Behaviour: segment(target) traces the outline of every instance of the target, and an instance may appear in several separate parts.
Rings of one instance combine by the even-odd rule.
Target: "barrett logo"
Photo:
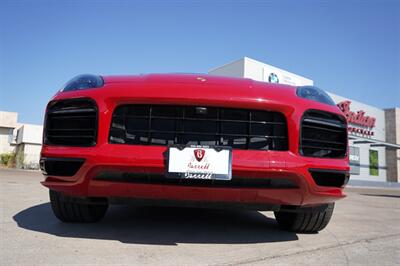
[[[268,81],[271,83],[279,83],[279,79],[277,75],[275,73],[271,73],[268,78]]]
[[[204,158],[205,154],[205,150],[201,149],[195,149],[194,152],[195,157],[198,162],[199,162]]]

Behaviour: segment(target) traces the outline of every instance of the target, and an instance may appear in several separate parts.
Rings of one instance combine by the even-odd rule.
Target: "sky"
[[[103,75],[182,72],[189,73],[206,73],[211,69],[246,56],[306,77],[314,80],[316,86],[345,97],[382,108],[400,107],[400,1],[339,0],[335,1],[322,0],[242,1],[100,1],[0,0],[0,110],[19,112],[19,122],[42,124],[46,103],[66,81],[79,74],[90,73]]]

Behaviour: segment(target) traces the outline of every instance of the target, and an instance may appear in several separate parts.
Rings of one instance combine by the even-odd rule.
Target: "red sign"
[[[344,114],[349,124],[353,124],[357,126],[360,126],[362,128],[353,127],[349,126],[348,128],[349,132],[355,133],[359,133],[365,135],[371,136],[375,134],[370,130],[375,127],[376,118],[369,116],[365,116],[365,111],[361,110],[360,110],[356,112],[351,111],[350,108],[351,101],[346,100],[337,104],[337,105]]]

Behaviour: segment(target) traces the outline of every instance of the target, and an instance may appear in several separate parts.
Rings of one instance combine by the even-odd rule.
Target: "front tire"
[[[51,205],[53,211],[56,217],[60,220],[64,222],[92,223],[101,220],[104,216],[108,208],[107,201],[101,199],[94,202],[88,202],[78,201],[73,197],[63,195],[56,191],[50,190],[49,193]]]
[[[303,233],[315,233],[325,228],[328,224],[332,216],[334,208],[334,203],[330,203],[325,209],[306,212],[283,212],[285,211],[273,212],[279,225],[282,229],[294,232]]]

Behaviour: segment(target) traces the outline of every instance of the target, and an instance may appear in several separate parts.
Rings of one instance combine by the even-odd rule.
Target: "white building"
[[[17,128],[17,120],[18,114],[14,112],[4,112],[0,111],[0,154],[6,153],[10,153],[14,151],[15,147],[13,140],[14,140],[13,133],[14,133],[14,129]]]
[[[39,125],[25,124],[21,124],[17,123],[18,114],[13,112],[4,112],[0,111],[0,154],[14,154],[13,159],[14,157],[16,167],[27,169],[39,169],[39,160],[42,141],[43,126]]]
[[[19,159],[16,166],[19,168],[30,169],[38,169],[39,167],[40,154],[42,143],[42,138],[43,126],[39,125],[26,124],[22,124],[18,129],[16,139],[16,154]]]
[[[373,181],[386,181],[399,182],[400,164],[400,108],[382,109],[356,101],[328,92],[332,98],[344,112],[348,119],[349,127],[349,136],[351,175],[351,179],[355,179]],[[245,57],[209,71],[209,74],[225,76],[250,78],[254,80],[268,82],[279,83],[297,86],[314,85],[314,81],[304,77],[250,58]]]
[[[247,57],[245,57],[240,59],[222,66],[213,69],[209,71],[209,74],[224,76],[239,77],[243,77],[248,78],[259,81],[279,83],[291,85],[296,86],[313,85],[313,80],[304,77],[270,65],[261,62]]]

